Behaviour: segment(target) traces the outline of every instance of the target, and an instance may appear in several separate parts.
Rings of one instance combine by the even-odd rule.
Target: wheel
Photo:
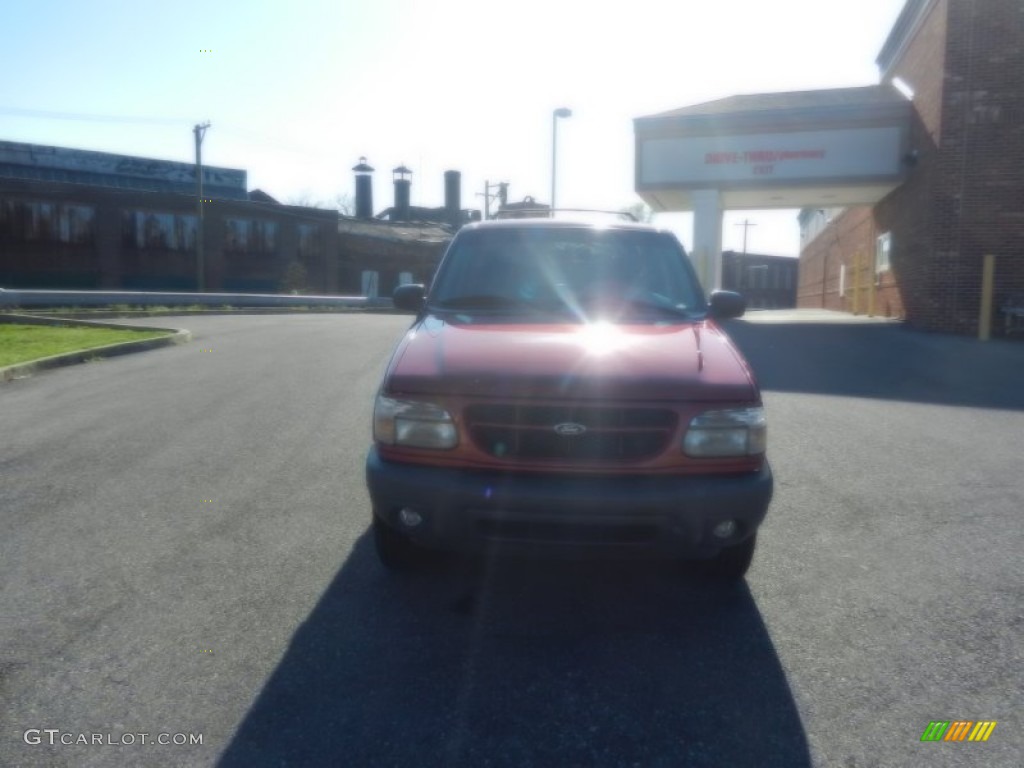
[[[743,578],[747,572],[751,564],[756,546],[756,533],[739,544],[725,548],[712,558],[697,562],[696,566],[700,575],[712,580],[720,582],[728,582],[737,581]]]
[[[379,559],[386,569],[397,571],[408,571],[416,568],[424,563],[427,553],[415,544],[407,537],[384,522],[377,515],[373,515],[373,530],[375,547]]]

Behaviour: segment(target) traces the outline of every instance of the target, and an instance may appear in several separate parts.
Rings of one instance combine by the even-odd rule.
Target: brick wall
[[[798,306],[852,312],[866,313],[871,309],[875,315],[890,317],[904,317],[904,309],[899,287],[893,271],[875,273],[876,240],[879,233],[872,208],[865,205],[846,209],[832,220],[823,232],[806,245],[800,260]],[[873,298],[869,304],[869,291],[874,293]],[[859,296],[855,297],[859,278]]]
[[[399,278],[402,272],[411,273],[412,281],[429,285],[449,241],[432,242],[424,240],[395,240],[380,236],[344,232],[339,234],[340,264],[338,274],[339,291],[343,294],[359,294],[362,289],[362,271],[367,270],[377,271],[379,277],[378,296],[389,297],[399,284]],[[380,224],[379,228],[383,229],[388,225]]]
[[[940,308],[923,320],[930,327],[960,332],[976,333],[983,257],[987,252],[997,256],[997,305],[1001,295],[1024,291],[1024,3],[1019,0],[948,0],[949,10],[941,136],[939,144],[939,174],[932,198],[933,213],[934,275],[930,288]]]
[[[196,252],[194,247],[159,247],[149,243],[140,246],[125,239],[123,216],[142,210],[164,215],[195,216],[194,197],[170,193],[137,191],[53,182],[0,179],[0,205],[7,206],[0,214],[0,285],[7,287],[96,289],[193,290],[196,284]],[[337,291],[339,250],[336,212],[245,201],[216,199],[204,207],[204,258],[207,290],[279,290],[288,264],[297,257],[299,225],[316,227],[320,252],[304,262],[310,291],[330,293]],[[90,236],[82,242],[65,242],[48,227],[45,236],[24,234],[24,223],[11,215],[12,207],[45,206],[54,211],[67,206],[81,206],[91,211]],[[265,253],[225,254],[226,219],[256,220],[275,226],[274,247]]]
[[[988,252],[996,255],[996,308],[1010,295],[1024,293],[1024,2],[1020,0],[937,0],[931,8],[887,76],[900,78],[914,90],[914,108],[910,146],[915,154],[906,182],[872,209],[848,209],[806,247],[801,257],[798,306],[849,309],[849,298],[838,295],[839,264],[845,264],[849,276],[853,255],[859,248],[873,255],[878,234],[891,233],[891,270],[877,277],[876,308],[879,314],[904,315],[911,325],[931,330],[968,334],[977,333],[983,256]]]
[[[885,285],[886,299],[898,292],[905,318],[912,325],[930,327],[929,319],[935,317],[941,300],[935,293],[933,283],[938,275],[935,263],[933,236],[936,218],[945,215],[933,206],[933,194],[941,175],[941,158],[938,147],[941,143],[949,0],[939,0],[933,7],[889,76],[900,79],[912,88],[914,108],[909,146],[916,159],[909,169],[907,181],[874,208],[876,232],[891,234],[890,273],[879,276]]]

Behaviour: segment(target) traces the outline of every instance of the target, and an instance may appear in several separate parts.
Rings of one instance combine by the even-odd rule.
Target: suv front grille
[[[473,405],[465,409],[465,421],[472,439],[481,450],[497,458],[512,460],[557,460],[573,462],[632,462],[651,458],[662,452],[676,429],[678,417],[672,410],[655,408],[611,408],[576,406],[492,405]]]

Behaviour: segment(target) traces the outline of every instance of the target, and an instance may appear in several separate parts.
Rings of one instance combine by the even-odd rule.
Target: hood
[[[478,396],[642,400],[747,401],[758,398],[751,373],[723,332],[711,321],[664,325],[556,324],[548,325],[487,322],[463,323],[429,315],[411,328],[393,356],[385,386],[389,393]]]

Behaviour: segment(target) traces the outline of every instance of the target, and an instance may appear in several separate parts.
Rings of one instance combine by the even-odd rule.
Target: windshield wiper
[[[639,311],[652,312],[680,319],[689,319],[693,317],[691,311],[681,306],[673,305],[641,298],[615,297],[610,302],[611,306],[617,306]]]
[[[530,302],[521,299],[491,294],[476,294],[446,299],[433,303],[431,307],[443,309],[492,309],[525,308],[530,306]]]

